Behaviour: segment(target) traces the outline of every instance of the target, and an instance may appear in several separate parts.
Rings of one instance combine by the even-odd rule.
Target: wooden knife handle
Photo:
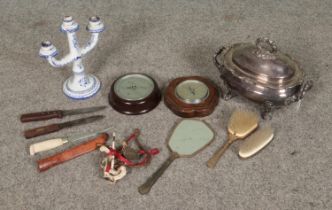
[[[48,134],[54,132],[61,130],[61,126],[58,124],[53,124],[49,125],[32,129],[24,131],[24,135],[26,139],[32,138],[35,137],[42,135]]]
[[[63,116],[63,112],[60,110],[53,110],[55,111],[50,111],[40,112],[24,114],[20,117],[21,122],[26,122],[37,121],[46,120],[54,118],[62,118]]]
[[[74,147],[65,151],[46,158],[37,161],[38,168],[40,172],[46,171],[47,170],[52,167],[70,160],[92,151],[93,151],[106,142],[108,138],[108,134],[104,133],[103,133],[96,137],[96,138],[84,143]]]

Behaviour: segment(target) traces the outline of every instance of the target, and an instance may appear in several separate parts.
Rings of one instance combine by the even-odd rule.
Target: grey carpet
[[[332,0],[297,0],[289,1],[263,0],[243,1],[239,0],[163,1],[78,1],[22,1],[0,0],[0,68],[1,111],[0,142],[0,209],[175,209],[263,209],[332,209],[331,192],[331,105],[332,27]],[[216,110],[211,116],[204,118],[217,131],[217,139],[211,146],[193,158],[176,160],[155,185],[149,195],[141,196],[136,190],[159,166],[168,156],[165,140],[178,117],[171,113],[162,103],[150,113],[139,116],[125,116],[109,108],[103,112],[107,118],[101,122],[66,130],[50,135],[29,140],[23,139],[21,131],[44,123],[21,124],[18,119],[19,114],[27,112],[61,108],[66,109],[108,104],[107,96],[111,83],[120,75],[130,72],[149,73],[163,88],[170,79],[186,75],[199,75],[208,77],[220,84],[217,70],[212,63],[212,55],[219,46],[239,42],[254,42],[256,38],[263,36],[275,40],[280,48],[298,60],[309,76],[315,80],[315,85],[302,102],[300,110],[296,112],[296,105],[277,111],[271,123],[276,130],[276,138],[266,149],[251,159],[241,161],[236,154],[237,143],[225,154],[215,170],[207,169],[205,162],[226,139],[225,126],[232,110],[240,107],[256,111],[258,107],[240,97],[227,102],[221,100]],[[101,129],[111,125],[120,137],[126,136],[136,127],[141,128],[145,144],[162,149],[160,153],[147,168],[135,169],[123,180],[112,186],[101,178],[98,166],[101,157],[99,152],[94,152],[42,173],[37,173],[35,161],[57,151],[31,157],[27,153],[28,145],[46,138]],[[62,57],[68,50],[65,36],[58,31],[63,15],[71,15],[84,27],[88,17],[96,14],[102,18],[107,28],[103,33],[96,49],[86,56],[84,62],[86,69],[101,78],[103,86],[99,94],[88,101],[71,101],[62,94],[62,83],[71,73],[71,66],[62,69],[54,69],[37,55],[42,40],[49,39],[56,45]],[[78,33],[81,44],[90,36],[84,29]]]

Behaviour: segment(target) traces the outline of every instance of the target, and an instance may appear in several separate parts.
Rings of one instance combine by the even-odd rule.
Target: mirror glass
[[[185,119],[187,120],[183,120],[177,125],[169,139],[169,147],[172,151],[177,153],[181,156],[187,156],[192,155],[202,149],[210,143],[214,138],[214,133],[212,129],[204,122],[199,120]]]

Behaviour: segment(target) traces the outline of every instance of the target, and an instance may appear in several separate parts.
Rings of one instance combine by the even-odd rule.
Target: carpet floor
[[[254,0],[250,1],[232,0],[187,0],[183,1],[123,0],[64,1],[26,0],[0,0],[0,91],[0,112],[2,121],[0,128],[0,210],[57,209],[225,209],[229,210],[332,209],[332,126],[331,86],[332,48],[332,0],[277,0]],[[275,138],[262,152],[247,160],[240,160],[237,155],[238,141],[227,152],[214,170],[206,168],[206,162],[213,153],[226,140],[226,125],[231,112],[238,108],[249,109],[258,112],[259,107],[239,96],[229,101],[221,100],[212,115],[203,118],[216,132],[216,140],[202,152],[193,157],[176,160],[154,186],[149,194],[141,196],[136,189],[165,161],[169,154],[165,142],[175,122],[179,120],[162,102],[152,112],[137,116],[122,115],[109,107],[101,113],[107,117],[102,121],[68,129],[49,135],[27,140],[21,135],[23,130],[53,122],[59,122],[79,118],[74,116],[59,120],[23,124],[18,121],[21,113],[58,109],[70,109],[101,105],[108,105],[108,94],[111,84],[118,76],[131,72],[147,73],[154,78],[163,90],[169,81],[180,76],[198,75],[210,78],[217,84],[221,85],[218,71],[213,63],[212,56],[219,47],[239,42],[254,42],[257,37],[268,37],[276,42],[281,51],[289,54],[299,62],[309,78],[314,80],[314,88],[305,95],[299,110],[297,104],[275,111],[272,120],[260,122],[271,124],[275,131]],[[111,126],[121,140],[136,128],[142,129],[143,143],[161,150],[147,168],[135,168],[124,179],[113,185],[102,178],[100,168],[101,154],[98,150],[39,174],[36,167],[36,160],[63,150],[69,146],[32,156],[28,155],[28,145],[49,138],[96,131]],[[67,38],[58,30],[64,15],[71,15],[82,26],[77,36],[82,46],[89,38],[90,34],[84,30],[90,16],[97,15],[101,17],[106,27],[96,48],[83,59],[86,70],[100,78],[102,85],[101,91],[91,99],[83,101],[74,101],[64,96],[61,85],[71,74],[71,65],[56,70],[38,56],[41,41],[50,39],[58,49],[60,58],[68,52]]]

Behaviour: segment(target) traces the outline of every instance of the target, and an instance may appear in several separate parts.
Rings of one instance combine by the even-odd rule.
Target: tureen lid
[[[225,54],[224,61],[224,65],[230,69],[236,74],[242,74],[242,76],[248,77],[259,81],[263,83],[278,84],[278,85],[282,84],[297,83],[302,81],[303,73],[296,62],[289,56],[280,52],[274,42],[266,38],[258,38],[255,44],[247,43],[242,43],[233,45]]]

